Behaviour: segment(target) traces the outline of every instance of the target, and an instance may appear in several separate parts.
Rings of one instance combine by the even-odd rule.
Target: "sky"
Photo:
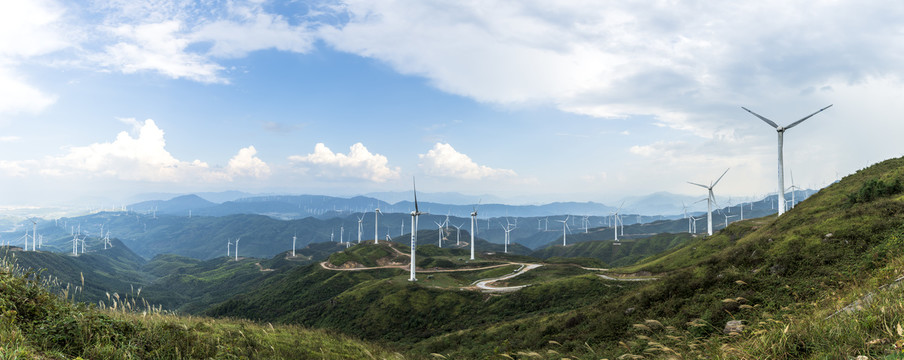
[[[419,191],[489,194],[517,204],[563,201],[594,201],[612,204],[623,198],[663,191],[705,197],[705,191],[686,182],[708,183],[730,168],[716,188],[717,196],[753,197],[776,191],[776,131],[740,108],[744,106],[784,126],[831,104],[830,108],[785,133],[784,151],[786,176],[802,187],[818,188],[876,162],[901,155],[904,105],[904,3],[882,1],[734,2],[465,1],[389,0],[309,1],[35,0],[0,2],[0,208],[100,199],[116,202],[144,192],[185,193],[235,190],[256,193],[350,195],[389,191],[408,191],[415,176]]]

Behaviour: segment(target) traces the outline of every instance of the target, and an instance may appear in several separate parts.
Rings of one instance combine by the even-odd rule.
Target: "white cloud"
[[[240,150],[233,158],[229,160],[227,168],[227,173],[232,176],[244,176],[258,178],[267,178],[270,174],[270,167],[262,160],[255,156],[257,152],[253,145]]]
[[[95,176],[109,176],[125,180],[134,180],[168,182],[182,181],[193,175],[203,175],[209,168],[208,164],[197,160],[190,162],[181,161],[172,156],[165,148],[164,132],[158,127],[154,121],[149,119],[144,122],[136,138],[125,132],[120,132],[113,142],[93,144],[86,146],[68,148],[68,154],[61,157],[51,159],[51,164],[54,168],[91,174]]]
[[[236,176],[245,177],[264,178],[270,175],[269,166],[255,155],[257,150],[252,146],[240,149],[223,170],[213,168],[207,163],[199,160],[185,161],[177,159],[167,150],[164,131],[157,126],[153,120],[149,119],[140,123],[135,137],[124,131],[119,133],[114,141],[68,148],[64,156],[48,158],[41,166],[40,173],[49,176],[66,176],[75,174],[93,177],[105,177],[131,181],[170,182],[208,182],[231,181]],[[137,123],[131,119],[120,119],[127,123]]]
[[[10,176],[17,177],[22,177],[28,174],[28,170],[23,162],[15,161],[0,160],[0,175]]]
[[[0,58],[13,59],[22,59],[46,54],[69,46],[69,42],[66,38],[59,24],[64,13],[62,6],[53,1],[43,0],[32,0],[30,1],[6,1],[0,2]]]
[[[193,42],[212,42],[208,55],[216,57],[242,57],[253,51],[272,48],[283,51],[302,53],[312,50],[315,38],[312,31],[304,26],[293,26],[282,16],[266,13],[258,9],[247,9],[241,18],[236,20],[219,20],[203,25],[191,35]]]
[[[564,111],[604,118],[622,118],[633,115],[649,115],[665,126],[707,138],[735,136],[717,127],[729,118],[740,117],[738,105],[789,98],[799,101],[815,101],[820,94],[805,89],[822,89],[838,81],[856,84],[872,77],[895,79],[897,90],[902,90],[904,44],[901,40],[899,16],[904,16],[904,4],[841,2],[790,3],[775,0],[746,3],[699,4],[683,2],[632,3],[626,2],[557,1],[554,6],[544,2],[504,1],[456,2],[344,0],[347,23],[321,27],[321,37],[337,49],[386,62],[400,73],[424,77],[441,90],[485,102],[505,104],[550,104]]]
[[[0,2],[0,114],[37,113],[56,102],[56,96],[47,94],[30,83],[18,68],[21,63],[29,59],[57,51],[69,47],[69,42],[61,25],[61,19],[64,13],[61,6],[52,1],[37,0],[33,1],[8,1]]]
[[[203,56],[186,51],[190,43],[182,31],[183,24],[175,19],[158,23],[135,25],[123,25],[106,29],[120,41],[115,44],[106,46],[103,53],[93,56],[94,60],[104,67],[120,71],[127,74],[142,71],[155,71],[175,79],[184,78],[207,83],[222,83],[227,81],[218,74],[224,68]]]
[[[495,169],[482,165],[476,164],[470,157],[455,150],[451,145],[442,143],[436,143],[433,148],[425,154],[419,154],[418,156],[421,160],[419,166],[431,175],[474,180],[487,178],[508,177],[513,177],[518,175],[513,171],[508,169]]]
[[[322,143],[317,143],[313,153],[304,156],[296,155],[290,156],[289,160],[300,165],[306,170],[313,170],[317,176],[332,178],[346,178],[363,179],[378,182],[382,182],[399,177],[400,168],[389,168],[387,159],[384,155],[370,153],[362,143],[357,143],[351,146],[348,154],[334,153]]]
[[[0,142],[15,142],[20,140],[20,137],[16,136],[0,136]]]
[[[176,79],[182,78],[205,83],[228,83],[228,79],[223,73],[227,69],[218,62],[222,59],[245,57],[249,52],[267,49],[301,53],[311,51],[315,39],[313,25],[303,21],[293,25],[285,16],[265,11],[261,1],[231,2],[222,6],[175,1],[119,1],[113,0],[96,7],[104,13],[105,20],[100,29],[111,37],[113,43],[105,46],[103,51],[89,58],[107,69],[128,73],[151,71]]]

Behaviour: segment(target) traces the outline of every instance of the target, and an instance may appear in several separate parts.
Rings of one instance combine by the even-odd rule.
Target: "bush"
[[[848,200],[849,204],[864,203],[869,202],[878,198],[893,195],[904,191],[904,186],[899,178],[893,179],[895,180],[884,181],[876,179],[870,179],[862,184],[859,190],[848,195]]]

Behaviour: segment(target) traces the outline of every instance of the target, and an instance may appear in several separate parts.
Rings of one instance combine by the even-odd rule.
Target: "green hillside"
[[[675,235],[663,235],[654,243],[668,250],[617,272],[650,271],[660,278],[649,282],[620,282],[603,280],[592,274],[583,274],[564,266],[551,267],[509,282],[517,284],[546,280],[510,294],[488,296],[480,293],[431,287],[426,280],[408,283],[402,269],[348,272],[330,271],[313,266],[291,270],[290,275],[213,308],[209,314],[234,316],[328,328],[370,339],[388,341],[408,347],[415,354],[436,353],[455,358],[481,358],[494,353],[527,358],[653,358],[824,358],[891,355],[893,343],[904,338],[896,329],[902,315],[872,308],[861,313],[843,314],[828,321],[823,319],[862,296],[904,274],[904,198],[900,184],[904,177],[904,159],[893,159],[862,170],[819,192],[782,216],[740,221],[710,237],[675,239]],[[722,331],[728,320],[743,320],[746,330],[725,336]],[[877,294],[889,305],[902,298],[899,290]],[[807,332],[812,329],[837,331],[827,342],[820,335]]]
[[[543,259],[558,257],[568,258],[573,257],[588,257],[598,259],[612,266],[624,266],[633,264],[649,256],[656,255],[671,249],[679,247],[694,238],[696,236],[686,233],[671,234],[667,232],[649,237],[637,239],[625,239],[617,244],[612,241],[590,241],[571,244],[567,246],[555,245],[532,252],[531,256]]]
[[[0,263],[0,359],[240,359],[293,359],[306,358],[329,359],[403,359],[401,355],[393,353],[383,348],[339,335],[291,326],[278,326],[263,325],[237,320],[220,320],[196,317],[189,318],[164,315],[154,311],[135,314],[122,311],[124,303],[120,303],[117,310],[100,310],[80,304],[74,304],[47,291],[32,273],[23,272],[3,259]]]
[[[5,247],[0,249],[0,258],[14,264],[23,269],[36,269],[44,278],[53,279],[58,287],[79,286],[78,290],[73,289],[72,293],[77,300],[93,303],[106,298],[106,293],[119,293],[124,294],[133,292],[156,277],[141,270],[145,260],[138,256],[116,239],[111,239],[112,247],[106,250],[101,249],[74,256],[64,253],[12,251]]]

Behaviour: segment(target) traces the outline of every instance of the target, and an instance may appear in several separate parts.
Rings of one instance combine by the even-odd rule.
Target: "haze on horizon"
[[[124,201],[135,194],[212,192],[230,190],[257,193],[348,195],[409,190],[414,175],[422,191],[488,194],[525,203],[595,201],[609,204],[624,198],[663,191],[701,197],[706,195],[685,181],[708,182],[730,167],[716,195],[746,197],[775,193],[776,131],[741,109],[741,105],[785,125],[830,104],[834,106],[785,134],[786,185],[792,171],[797,186],[816,189],[870,164],[901,155],[897,138],[904,132],[902,66],[904,4],[849,1],[797,4],[770,0],[753,4],[604,4],[570,1],[543,3],[399,1],[210,2],[97,0],[85,4],[45,0],[0,3],[0,202],[0,206],[50,204],[88,198]]]

